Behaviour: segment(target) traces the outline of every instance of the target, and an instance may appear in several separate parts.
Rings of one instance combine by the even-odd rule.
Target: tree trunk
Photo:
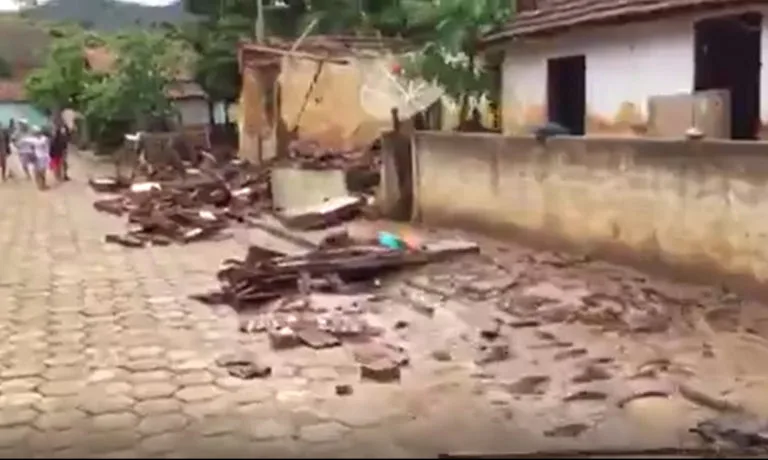
[[[460,98],[459,123],[459,127],[467,121],[469,113],[469,95],[467,91],[464,91]],[[468,46],[465,52],[468,58],[468,72],[474,72],[475,68],[475,64],[476,58],[473,46]]]

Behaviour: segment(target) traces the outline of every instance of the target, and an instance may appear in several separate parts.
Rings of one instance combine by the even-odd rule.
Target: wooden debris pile
[[[427,263],[434,254],[426,251],[395,250],[373,245],[352,245],[345,247],[322,248],[300,256],[285,256],[257,246],[252,246],[244,260],[225,260],[225,267],[219,271],[218,276],[222,289],[215,296],[219,301],[230,305],[238,311],[274,299],[293,294],[308,294],[313,291],[345,292],[349,282],[371,281],[388,270]]]
[[[169,178],[166,174],[162,180],[148,180],[127,184],[123,181],[111,179],[92,179],[90,185],[97,192],[120,193],[116,196],[95,201],[93,205],[96,210],[118,216],[128,216],[129,230],[123,235],[107,235],[106,241],[129,247],[143,247],[148,244],[163,245],[174,243],[185,243],[210,238],[227,228],[232,221],[243,222],[250,216],[258,215],[266,207],[270,206],[269,170],[255,168],[244,162],[232,161],[221,165],[205,166],[198,169],[188,168],[183,177]]]
[[[287,256],[253,245],[244,260],[226,260],[218,275],[220,290],[191,297],[206,304],[227,304],[242,314],[241,333],[267,333],[274,350],[304,346],[321,349],[339,346],[343,342],[366,343],[354,353],[363,378],[381,381],[399,380],[401,366],[408,363],[407,353],[402,348],[374,340],[385,332],[369,324],[365,303],[371,299],[357,289],[362,282],[377,287],[381,275],[396,269],[424,264],[452,255],[478,252],[477,244],[463,241],[444,241],[426,245],[420,249],[389,249],[381,246],[344,243],[345,246],[323,247],[301,256]],[[324,302],[319,296],[326,296]]]
[[[346,170],[359,169],[371,169],[378,170],[379,166],[375,152],[368,150],[345,150],[347,151],[326,148],[316,141],[310,140],[294,140],[289,146],[288,162],[298,167],[308,169],[342,169]]]

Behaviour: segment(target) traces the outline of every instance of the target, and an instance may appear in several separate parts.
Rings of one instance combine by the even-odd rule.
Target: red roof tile
[[[12,80],[0,80],[0,102],[20,102],[25,101],[24,83],[22,81]]]
[[[710,9],[749,4],[765,4],[765,0],[572,0],[537,0],[538,10],[520,12],[507,26],[486,36],[486,41],[540,34],[551,33],[571,28],[604,23],[645,19],[664,14],[670,14],[699,9]]]

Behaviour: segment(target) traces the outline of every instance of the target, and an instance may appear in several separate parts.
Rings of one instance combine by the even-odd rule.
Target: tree
[[[187,11],[199,18],[181,27],[177,35],[187,41],[196,52],[197,57],[194,67],[195,80],[209,96],[212,101],[234,102],[239,95],[241,78],[237,55],[238,46],[241,41],[255,39],[255,26],[258,10],[255,0],[185,0],[184,4]],[[308,3],[304,0],[287,0],[282,3],[270,0],[264,0],[265,24],[267,28],[267,34],[289,37],[300,33],[304,24]]]
[[[110,76],[98,80],[87,86],[83,95],[83,113],[96,136],[105,136],[110,127],[120,126],[124,129],[134,129],[147,130],[153,128],[158,122],[166,120],[174,112],[166,92],[178,69],[178,55],[175,48],[169,45],[164,35],[149,31],[137,31],[115,36],[106,43],[115,55],[115,64]]]
[[[82,95],[88,85],[94,80],[94,76],[88,68],[84,56],[84,52],[87,36],[79,31],[67,30],[66,33],[59,31],[61,35],[51,34],[54,38],[50,45],[43,66],[33,71],[27,78],[25,82],[25,90],[30,100],[38,107],[48,111],[53,111],[69,108],[81,111],[82,105]]]
[[[514,12],[514,4],[508,0],[403,0],[402,6],[409,10],[406,30],[412,41],[422,44],[416,52],[410,53],[406,61],[406,71],[430,81],[434,81],[444,88],[447,94],[460,103],[459,120],[466,121],[468,113],[469,100],[489,95],[493,89],[492,80],[486,67],[481,61],[481,42],[484,35],[509,21]]]
[[[284,8],[276,8],[277,0],[263,0],[268,34],[286,37],[297,37],[310,21],[315,21],[314,34],[330,34],[372,33],[388,37],[401,37],[416,45],[418,49],[408,55],[404,62],[407,73],[435,82],[444,88],[447,94],[460,102],[460,120],[467,120],[469,100],[489,95],[493,88],[492,81],[480,57],[480,44],[484,34],[508,21],[514,12],[514,1],[507,0],[283,0]],[[237,41],[252,36],[256,19],[256,0],[184,0],[187,10],[203,18],[188,30],[187,37],[199,55],[196,74],[197,80],[209,94],[216,94],[227,100],[236,97],[240,83],[236,57]]]

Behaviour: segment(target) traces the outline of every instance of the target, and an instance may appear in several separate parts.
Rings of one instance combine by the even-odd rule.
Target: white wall
[[[722,11],[717,13],[677,16],[667,19],[605,27],[596,27],[559,35],[553,38],[514,42],[507,46],[503,68],[503,123],[505,127],[525,124],[526,111],[534,107],[546,110],[547,59],[572,55],[586,55],[586,96],[588,113],[613,119],[623,104],[628,102],[638,106],[646,117],[646,101],[649,96],[691,92],[693,88],[694,76],[694,23],[701,18],[728,14]],[[762,6],[748,9],[733,9],[733,13],[748,11],[761,11],[764,15],[762,41],[763,62],[768,62],[768,7]],[[762,71],[761,114],[763,121],[768,120],[768,70]]]
[[[181,124],[184,126],[207,124],[209,123],[209,108],[206,100],[197,98],[190,98],[188,99],[181,99],[173,101],[173,104],[178,111],[181,117]]]

